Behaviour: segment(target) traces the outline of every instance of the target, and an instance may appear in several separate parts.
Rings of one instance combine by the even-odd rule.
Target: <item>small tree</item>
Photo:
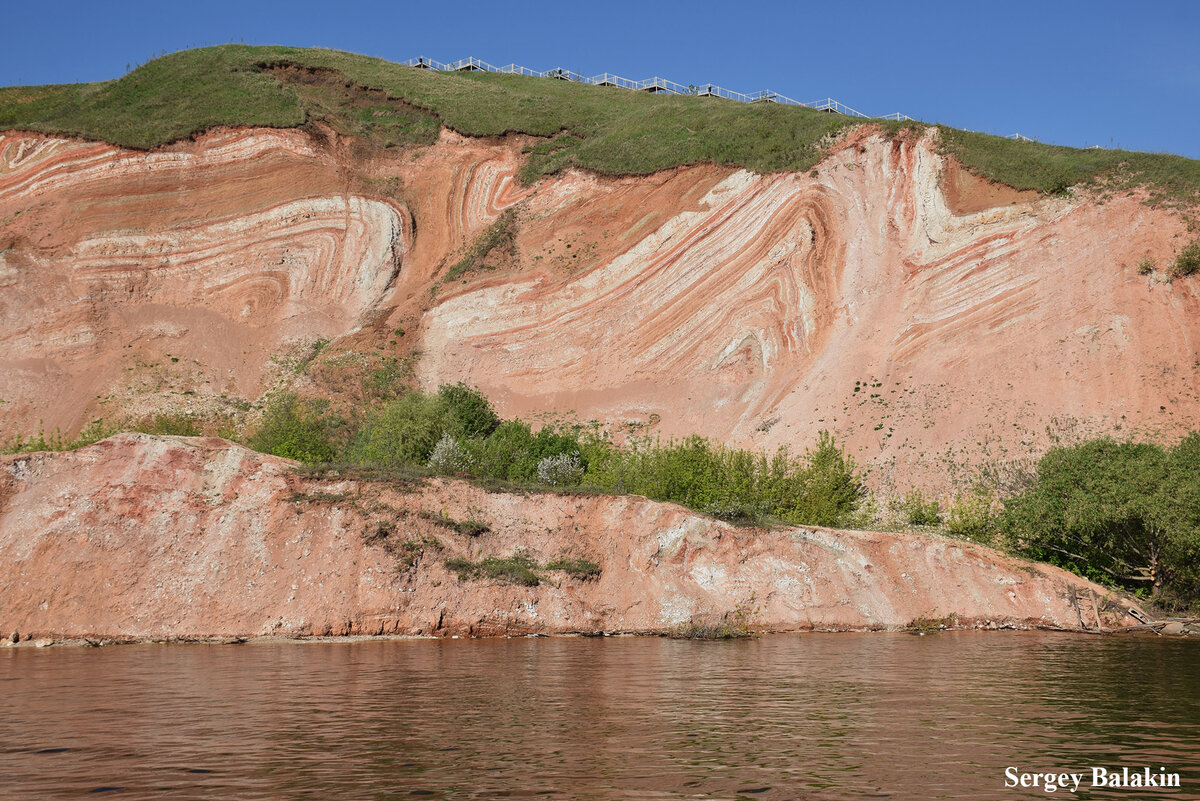
[[[469,472],[474,464],[474,458],[460,446],[457,440],[446,432],[434,447],[429,460],[428,466],[437,473],[452,475]]]
[[[425,465],[429,459],[434,447],[447,429],[444,414],[434,398],[415,391],[391,402],[367,416],[352,447],[352,455],[355,462],[391,467],[403,465]]]
[[[854,460],[838,445],[830,432],[823,430],[819,434],[817,446],[805,454],[807,464],[803,474],[803,488],[798,497],[793,498],[787,516],[790,521],[802,524],[828,526],[836,526],[846,521],[858,508],[867,490],[856,472]]]

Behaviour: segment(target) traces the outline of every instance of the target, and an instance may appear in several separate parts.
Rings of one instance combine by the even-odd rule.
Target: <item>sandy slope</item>
[[[965,626],[1042,625],[1069,629],[1096,625],[1094,599],[1104,591],[1058,569],[1016,561],[986,548],[936,537],[799,528],[770,531],[738,528],[646,499],[489,493],[462,482],[439,480],[412,486],[305,478],[293,472],[293,464],[217,440],[120,435],[76,452],[2,457],[0,471],[0,629],[43,637],[116,636],[137,638],[284,634],[488,634],[664,630],[694,618],[715,619],[742,607],[756,626],[774,630],[898,628],[921,616],[955,614]],[[443,565],[448,556],[506,556],[522,548],[543,562],[563,555],[591,559],[603,568],[599,579],[581,580],[553,572],[537,587],[518,587],[490,580],[460,580]],[[375,530],[381,520],[395,525],[394,541],[427,541],[411,568],[398,563],[381,544],[364,544],[362,530]],[[482,519],[492,530],[477,537],[463,536],[429,518]],[[1107,625],[1133,623],[1116,601],[1105,614]]]

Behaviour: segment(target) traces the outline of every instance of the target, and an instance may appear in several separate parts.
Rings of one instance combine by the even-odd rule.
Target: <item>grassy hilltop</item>
[[[152,148],[223,124],[295,128],[317,118],[386,146],[432,143],[442,125],[469,136],[491,136],[517,132],[546,138],[531,150],[522,175],[528,181],[573,165],[606,174],[643,174],[684,164],[709,162],[767,171],[809,169],[825,155],[833,135],[863,120],[798,107],[739,103],[723,99],[651,94],[540,78],[483,73],[442,73],[415,69],[374,58],[330,50],[230,45],[174,53],[153,61],[116,80],[100,83],[0,88],[0,129],[25,129],[102,140],[134,148]],[[1200,201],[1200,162],[1177,156],[1110,150],[1086,150],[1023,142],[942,127],[942,145],[972,171],[1014,187],[1055,194],[1077,184],[1101,184],[1114,188],[1148,185],[1155,199],[1188,206]],[[925,123],[875,121],[871,122],[891,132]]]

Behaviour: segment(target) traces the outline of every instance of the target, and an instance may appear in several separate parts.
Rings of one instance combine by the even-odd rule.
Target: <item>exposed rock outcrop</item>
[[[883,486],[943,485],[950,462],[1040,455],[1055,435],[1122,433],[1136,428],[1169,436],[1200,425],[1200,299],[1194,278],[1169,284],[1139,274],[1135,265],[1148,256],[1164,265],[1188,237],[1181,218],[1136,196],[1043,198],[984,183],[939,156],[933,135],[909,131],[892,140],[866,127],[852,134],[811,172],[764,175],[705,164],[647,176],[612,178],[569,172],[525,188],[517,179],[524,139],[475,140],[444,131],[438,144],[421,149],[373,150],[327,132],[225,129],[148,153],[22,132],[0,135],[0,427],[9,436],[45,427],[71,433],[99,416],[112,420],[210,399],[257,397],[271,379],[272,362],[290,343],[340,337],[354,347],[401,355],[421,351],[417,373],[427,386],[462,380],[481,386],[508,416],[553,411],[611,423],[653,420],[664,435],[698,433],[745,447],[809,442],[822,427],[833,431]],[[430,293],[434,282],[499,214],[519,207],[515,257],[504,269],[474,273]]]
[[[956,615],[960,625],[1046,626],[1069,629],[1129,623],[1119,602],[1103,603],[1104,590],[1057,569],[1012,559],[990,549],[939,537],[804,528],[763,530],[734,527],[671,505],[634,497],[496,494],[459,481],[398,482],[318,478],[294,471],[295,464],[218,440],[121,435],[75,452],[11,455],[0,462],[0,628],[44,637],[141,638],[348,634],[475,634],[663,631],[693,619],[712,620],[741,608],[756,627],[777,630],[900,628],[917,618]],[[459,578],[444,565],[449,557],[508,556],[521,549],[543,563],[561,556],[593,560],[602,568],[598,578],[580,579],[549,570],[537,587]],[[490,530],[477,536],[453,530],[450,521],[470,518],[486,523]]]
[[[1163,265],[1186,239],[1182,219],[1131,194],[1107,200],[1035,197],[975,179],[939,156],[933,136],[890,138],[863,130],[809,173],[764,174],[696,167],[649,179],[601,180],[569,174],[527,201],[532,219],[568,234],[556,251],[560,263],[572,230],[623,239],[619,249],[585,257],[586,269],[559,268],[481,283],[441,302],[427,313],[421,376],[427,385],[462,379],[501,399],[506,411],[573,410],[584,420],[661,419],[660,430],[673,436],[696,432],[746,447],[812,442],[820,429],[833,430],[885,485],[944,483],[949,461],[1040,456],[1054,436],[1095,435],[1137,429],[1176,433],[1200,424],[1200,295],[1195,282],[1158,283],[1137,273],[1137,262],[1152,255]]]

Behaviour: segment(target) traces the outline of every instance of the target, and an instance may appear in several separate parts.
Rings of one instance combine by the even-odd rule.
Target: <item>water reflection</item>
[[[767,637],[753,642],[703,643],[645,639],[546,639],[124,647],[103,649],[13,649],[0,652],[0,686],[8,703],[0,722],[0,794],[14,798],[67,798],[89,793],[135,798],[523,798],[635,799],[682,798],[1045,798],[1042,792],[1004,790],[1004,766],[1027,771],[1084,771],[1092,765],[1166,768],[1182,773],[1183,789],[1172,797],[1200,799],[1200,641],[1094,638],[1042,633],[959,634],[920,637],[876,634]]]

